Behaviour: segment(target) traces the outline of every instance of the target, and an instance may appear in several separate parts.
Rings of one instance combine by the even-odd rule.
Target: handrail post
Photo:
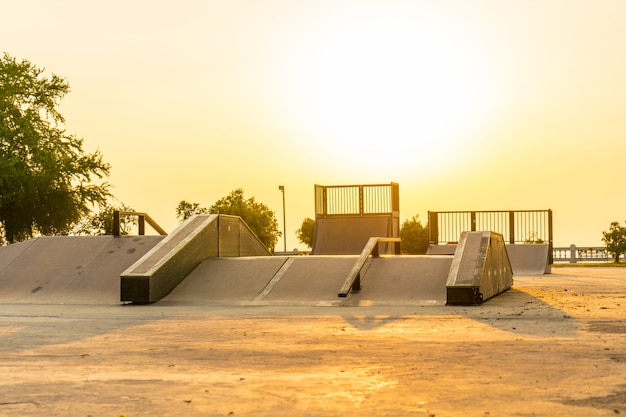
[[[141,235],[145,235],[145,216],[143,215],[138,215],[138,234]]]
[[[114,210],[113,213],[113,219],[112,232],[113,236],[120,236],[120,211],[118,210]]]
[[[438,212],[428,211],[428,225],[429,245],[438,245],[439,241],[438,224]]]

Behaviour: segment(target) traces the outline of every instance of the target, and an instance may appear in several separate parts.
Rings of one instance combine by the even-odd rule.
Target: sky
[[[72,91],[59,104],[68,132],[83,138],[86,152],[100,151],[112,168],[108,181],[116,200],[148,214],[169,232],[177,226],[175,208],[182,199],[208,206],[238,188],[275,211],[282,232],[283,218],[281,185],[285,186],[286,249],[303,248],[294,234],[306,217],[314,218],[314,184],[333,185],[400,183],[400,222],[417,215],[426,224],[428,211],[483,210],[554,210],[554,246],[603,246],[602,235],[612,221],[626,222],[626,1],[622,0],[406,0],[184,0],[168,1],[0,0],[0,51],[31,62],[67,80]],[[281,237],[275,249],[284,249]]]

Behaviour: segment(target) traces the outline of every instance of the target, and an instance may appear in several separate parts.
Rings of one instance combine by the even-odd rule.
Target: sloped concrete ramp
[[[270,281],[278,272],[288,259],[287,257],[242,257],[238,258],[212,258],[204,260],[190,275],[167,296],[162,299],[158,304],[197,304],[207,303],[246,304],[252,302],[267,286]]]
[[[513,284],[513,272],[502,235],[494,232],[462,232],[458,246],[453,258],[446,284],[447,290],[447,305],[477,305],[488,299],[509,289]]]
[[[452,263],[452,256],[406,256],[372,258],[369,267],[362,278],[362,289],[346,301],[346,305],[372,306],[385,305],[446,305],[446,287],[447,275]]]
[[[102,304],[119,304],[120,296],[120,273],[136,261],[162,240],[163,236],[63,236],[59,237],[41,237],[0,248],[0,302],[7,303]]]
[[[548,244],[519,244],[517,245],[507,245],[507,250],[513,270],[513,274],[528,275],[541,275],[551,273],[551,265],[549,259],[549,254],[550,248]]]
[[[407,256],[371,258],[366,265],[362,281],[362,290],[345,298],[338,298],[337,293],[357,260],[356,256],[298,256],[292,257],[264,257],[214,258],[205,260],[174,290],[158,304],[222,304],[251,305],[368,306],[391,305],[446,305],[446,280],[453,256]]]
[[[140,259],[121,274],[121,300],[136,303],[152,303],[160,300],[174,290],[203,260],[214,257],[272,256],[258,238],[239,216],[233,216],[218,214],[193,215]]]
[[[315,305],[341,305],[344,301],[337,298],[337,292],[356,261],[358,256],[317,256],[311,257],[306,256],[302,257],[292,257],[280,276],[276,277],[270,288],[254,300],[256,304],[267,304],[296,305],[300,304]]]

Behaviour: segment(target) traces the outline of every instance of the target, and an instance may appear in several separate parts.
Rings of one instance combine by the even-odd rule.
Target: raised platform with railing
[[[456,243],[461,233],[465,231],[489,231],[500,233],[507,244],[532,244],[537,243],[549,245],[549,264],[552,264],[553,231],[551,210],[510,210],[506,211],[452,211],[440,212],[428,211],[429,245]]]
[[[393,182],[388,184],[346,185],[335,185],[331,186],[315,185],[315,235],[312,254],[323,255],[358,254],[370,237],[382,237],[395,238],[399,237],[400,224],[399,217],[399,184]],[[384,252],[391,249],[391,245],[383,242]]]

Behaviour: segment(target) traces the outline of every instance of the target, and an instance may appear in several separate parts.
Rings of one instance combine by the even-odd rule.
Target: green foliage
[[[220,199],[213,204],[208,210],[210,213],[225,214],[240,216],[266,247],[273,252],[278,239],[282,234],[279,230],[275,212],[271,210],[264,204],[255,201],[254,197],[247,199],[244,198],[244,191],[241,189],[236,189],[227,196]]]
[[[531,232],[528,236],[524,242],[524,244],[544,244],[545,242],[544,240],[540,238],[536,232]]]
[[[196,214],[205,214],[209,211],[207,208],[201,207],[199,203],[191,203],[185,200],[181,200],[176,209],[176,217],[180,223]]]
[[[423,226],[419,220],[417,214],[410,219],[408,219],[403,222],[400,229],[401,247],[401,252],[404,254],[424,254],[427,252],[429,244],[428,229],[428,225]]]
[[[97,213],[93,212],[89,215],[82,218],[80,222],[73,228],[73,234],[82,235],[113,235],[113,212],[117,210],[121,211],[132,212],[136,210],[122,203],[118,206],[113,206],[107,202],[99,204],[99,210]],[[120,235],[127,235],[131,232],[132,228],[138,224],[137,216],[120,216]]]
[[[312,248],[314,242],[315,228],[315,220],[309,218],[305,218],[302,223],[301,227],[296,231],[296,235],[299,241],[304,244],[311,248]]]
[[[618,222],[612,222],[609,231],[603,231],[603,237],[602,239],[605,243],[607,250],[612,256],[616,264],[619,260],[619,256],[625,252],[626,252],[626,227],[620,226]]]
[[[91,154],[83,152],[83,140],[68,134],[63,128],[64,119],[56,108],[60,100],[69,90],[69,86],[65,80],[55,75],[48,78],[43,75],[43,70],[24,60],[20,62],[5,53],[0,60],[0,226],[0,244],[28,239],[38,234],[49,235],[65,234],[70,232],[75,223],[90,212],[90,206],[105,202],[109,195],[108,184],[92,184],[92,177],[102,178],[109,175],[110,166],[103,162],[101,154],[97,151]]]

